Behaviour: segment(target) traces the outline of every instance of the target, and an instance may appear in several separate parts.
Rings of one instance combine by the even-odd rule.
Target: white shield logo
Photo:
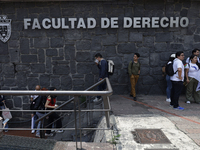
[[[0,40],[5,43],[6,42],[8,41],[11,35],[11,19],[7,19],[7,16],[3,15],[1,16],[0,17]]]

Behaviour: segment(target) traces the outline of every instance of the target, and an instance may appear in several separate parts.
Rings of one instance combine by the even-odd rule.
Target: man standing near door
[[[135,87],[139,78],[140,72],[140,62],[139,64],[138,60],[140,56],[140,55],[139,53],[135,53],[133,59],[133,61],[130,61],[128,68],[128,72],[130,77],[131,87],[131,91],[130,96],[133,96],[133,100],[135,101],[137,100],[136,96]]]

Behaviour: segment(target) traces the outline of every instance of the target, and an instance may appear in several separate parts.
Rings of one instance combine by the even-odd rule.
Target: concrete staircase
[[[0,138],[0,150],[76,150],[76,143],[74,142],[66,142],[53,140],[49,139],[45,139],[33,138],[16,136],[4,135],[4,136]],[[103,150],[113,150],[113,145],[112,145],[108,143],[89,143],[83,142],[82,144],[82,148],[86,150],[94,150],[98,149]],[[80,149],[80,145],[78,142],[78,146]]]
[[[91,116],[90,122],[91,122],[89,126],[88,123],[88,114],[85,112],[81,112],[81,127],[84,128],[95,128],[97,125],[100,119],[104,113],[105,112],[90,112],[90,118]],[[48,137],[48,139],[53,139],[59,141],[76,141],[75,130],[67,130],[62,133],[57,133],[52,137]],[[75,126],[74,116],[74,112],[65,116],[62,120],[63,127],[68,128],[74,128]],[[93,135],[95,131],[90,131],[86,130],[88,131],[81,131],[82,137],[82,141],[87,142],[93,142]],[[81,110],[92,109],[102,109],[102,102],[96,103],[92,103],[91,101],[90,105],[90,109],[89,107],[89,103],[85,108],[83,107],[81,107]],[[76,116],[77,120],[77,126],[79,129],[79,115],[77,112]],[[78,129],[77,134],[78,141],[80,141],[80,132]]]

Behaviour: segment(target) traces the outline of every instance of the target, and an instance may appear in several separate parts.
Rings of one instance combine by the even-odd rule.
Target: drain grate
[[[137,143],[144,144],[171,144],[171,142],[169,140],[162,131],[163,130],[157,129],[135,129],[135,131],[132,131],[133,137],[134,135],[134,139]]]

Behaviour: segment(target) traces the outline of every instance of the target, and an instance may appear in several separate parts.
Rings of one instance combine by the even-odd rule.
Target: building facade
[[[7,42],[4,34],[4,41],[0,41],[0,77],[1,89],[8,90],[34,90],[35,85],[40,85],[47,88],[53,86],[60,90],[83,90],[96,82],[98,78],[98,69],[94,63],[94,54],[101,53],[105,59],[110,59],[114,61],[115,65],[115,70],[114,75],[110,77],[110,81],[114,90],[114,94],[129,94],[130,90],[128,71],[127,70],[128,64],[132,59],[135,52],[140,53],[141,73],[137,87],[137,94],[164,94],[166,85],[161,69],[166,62],[171,54],[183,50],[188,57],[194,48],[200,48],[200,2],[191,0],[126,0],[115,0],[113,1],[96,1],[90,2],[84,1],[74,2],[70,1],[46,2],[6,2],[0,1],[0,11],[1,19],[0,26],[2,26],[3,20],[11,19],[11,34]],[[8,107],[18,109],[29,109],[29,97],[13,96],[15,97],[8,96]]]

